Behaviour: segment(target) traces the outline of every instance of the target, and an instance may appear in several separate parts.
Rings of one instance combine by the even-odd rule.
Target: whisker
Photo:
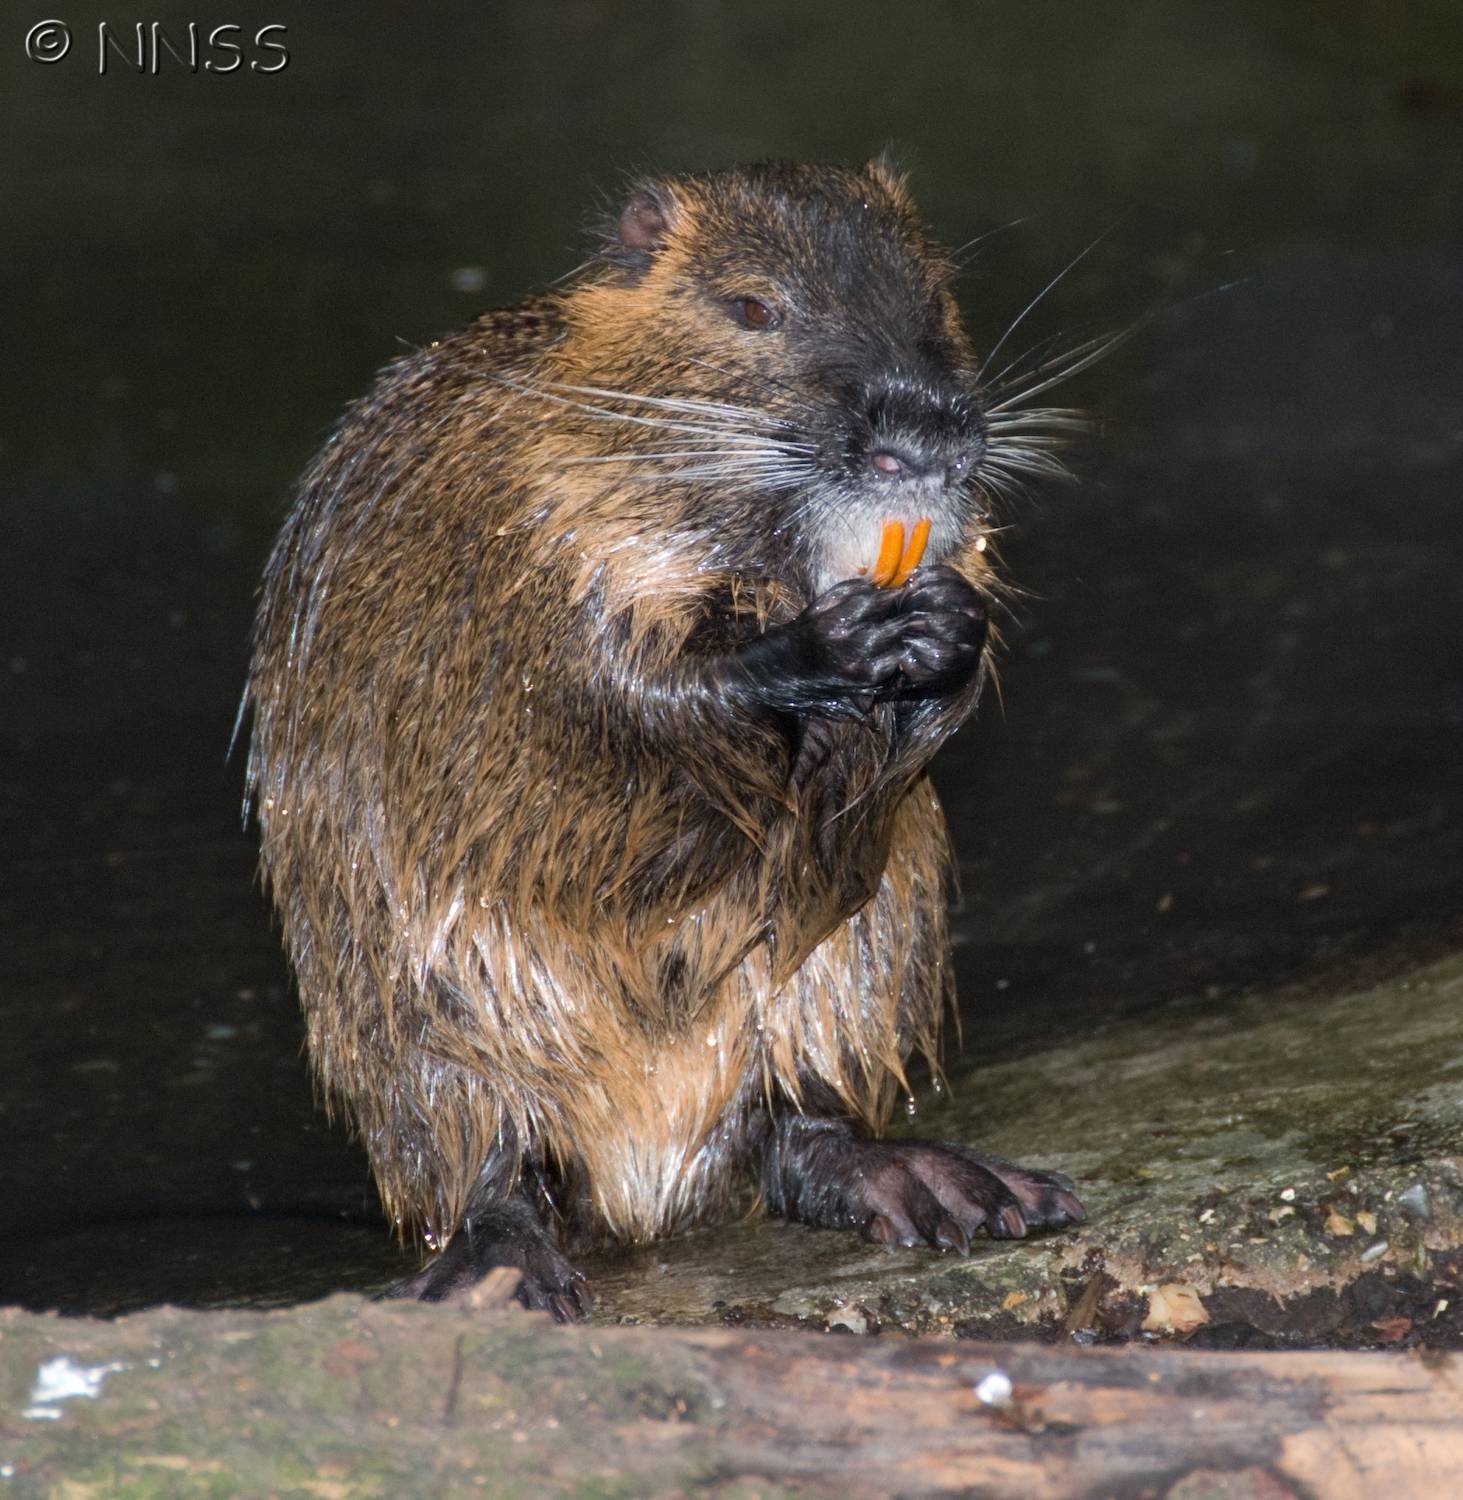
[[[1029,408],[1014,406],[987,419],[986,426],[992,432],[1031,432],[1036,433],[1090,430],[1093,420],[1084,412],[1076,408],[1052,407]]]
[[[779,535],[796,530],[816,509],[823,511],[823,524],[841,527],[850,539],[856,539],[856,527],[852,519],[829,493],[827,489],[819,487],[810,491],[804,500],[787,515],[774,529],[774,534]]]
[[[1059,431],[1048,434],[1038,430],[1030,433],[996,432],[987,436],[988,446],[998,451],[1004,447],[1018,446],[1036,451],[1058,452],[1067,450],[1071,440],[1066,431]],[[1081,430],[1091,430],[1091,423]]]
[[[991,360],[1014,331],[1044,298],[1113,231],[1114,225],[1108,227],[1092,241],[1060,271],[1047,284],[1027,305],[1001,336],[986,357],[987,363]]]
[[[1023,479],[1008,474],[983,470],[979,477],[980,486],[990,499],[993,506],[999,504],[1009,504],[1028,499],[1032,493],[1030,485]]]
[[[682,464],[671,471],[675,477],[698,477],[713,473],[756,475],[777,474],[810,475],[815,471],[806,460],[796,455],[769,454],[747,456],[736,454],[722,461]]]
[[[724,485],[730,488],[749,488],[762,491],[797,487],[802,481],[802,476],[786,476],[751,474],[736,470],[725,471],[709,470],[660,474],[629,474],[625,476],[625,483],[641,485],[658,485],[678,484],[693,480]]]
[[[1129,341],[1151,319],[1145,318],[1124,329],[1086,341],[1063,356],[1065,361],[1050,374],[1033,385],[1024,385],[1002,400],[987,407],[988,414],[997,415],[1014,409],[1040,394],[1084,371]],[[1033,379],[1043,372],[1033,372]]]
[[[499,374],[493,377],[500,383],[530,396],[581,411],[599,420],[619,422],[647,427],[655,430],[709,437],[724,441],[736,441],[741,436],[724,423],[718,426],[672,421],[663,418],[643,416],[628,412],[621,412],[558,394],[551,390]],[[748,435],[748,441],[757,441],[753,435]]]
[[[771,383],[794,397],[798,408],[808,412],[814,410],[805,393],[799,390],[787,380],[764,369],[758,371],[758,379]],[[734,381],[747,379],[746,372],[736,372],[702,359],[693,357],[688,362]],[[795,427],[795,423],[786,420],[785,425]]]
[[[547,381],[542,388],[549,391],[560,391],[607,400],[628,402],[654,408],[688,412],[718,419],[734,417],[761,423],[770,422],[776,425],[790,427],[794,424],[748,407],[728,402],[711,402],[689,397],[674,398],[653,396],[641,393],[618,391],[597,387]]]
[[[989,229],[975,236],[951,252],[951,258],[961,272],[967,268],[974,251],[987,241],[1001,234],[1029,222],[1030,216],[1026,215]]]
[[[994,456],[988,454],[982,463],[980,473],[982,477],[993,472],[1006,478],[1019,481],[1023,476],[1039,479],[1066,481],[1073,477],[1070,470],[1059,460],[1046,453],[1025,453],[1017,451],[1009,451]]]
[[[1036,451],[1031,453],[1008,452],[993,456],[981,469],[982,474],[988,470],[1001,473],[1010,478],[1067,482],[1074,477],[1073,472],[1062,458],[1049,452]]]
[[[1039,339],[1019,353],[1012,356],[998,371],[991,373],[982,368],[981,377],[983,386],[988,390],[1003,390],[1013,382],[1028,379],[1032,370],[1040,369],[1047,360],[1049,351],[1060,344],[1066,335],[1061,329]],[[1029,361],[1032,369],[1019,374],[1012,374]]]
[[[765,417],[752,409],[725,403],[710,403],[687,398],[665,398],[550,381],[537,386],[500,375],[499,381],[526,394],[582,411],[597,420],[625,423],[726,446],[717,450],[702,446],[689,456],[777,456],[785,458],[816,452],[816,445],[775,434],[745,430],[744,420],[793,428],[795,424]],[[613,409],[563,392],[647,406],[655,410],[686,411],[713,417],[711,422],[674,421],[660,417]],[[635,464],[651,454],[595,456]],[[589,456],[571,462],[596,461]]]
[[[1243,277],[1207,289],[1182,300],[1153,306],[1122,329],[1094,336],[1034,365],[1032,369],[1013,381],[1003,378],[1021,361],[1019,356],[986,382],[986,390],[1002,399],[985,407],[989,425],[994,428],[1006,422],[1013,412],[1039,419],[1037,424],[1048,429],[1091,430],[1081,413],[1067,408],[1028,408],[1025,404],[1045,391],[1087,369],[1130,341],[1159,317],[1233,289],[1249,280]],[[1026,357],[1033,356],[1052,339],[1034,345]]]
[[[1016,368],[1020,361],[1014,361],[999,376],[986,381],[986,389],[990,395],[1009,397],[1025,392],[1030,394],[1030,386],[1053,372],[1066,368],[1072,361],[1102,346],[1112,334],[1099,334],[1060,349],[1051,354],[1038,356],[1039,345],[1032,348],[1025,357],[1033,360],[1031,367],[1016,374],[1006,373]],[[1052,345],[1056,340],[1046,340],[1045,344]]]
[[[764,450],[754,446],[742,446],[725,449],[705,448],[677,450],[647,450],[628,454],[588,455],[572,457],[563,460],[564,465],[609,464],[633,464],[688,459],[747,457],[751,459],[766,457],[786,457],[779,448],[769,446]]]
[[[596,264],[600,258],[597,254],[582,261],[570,270],[553,279],[549,284],[553,286],[565,285]]]

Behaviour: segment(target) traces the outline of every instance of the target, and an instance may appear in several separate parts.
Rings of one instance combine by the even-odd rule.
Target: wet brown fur
[[[690,269],[718,245],[755,285],[758,252],[747,219],[776,205],[723,175],[670,182],[675,224],[664,249],[639,273],[606,259],[563,289],[478,321],[388,368],[310,468],[266,574],[248,697],[254,714],[249,781],[262,832],[262,858],[300,984],[312,1061],[327,1098],[360,1128],[385,1205],[398,1224],[444,1244],[488,1160],[543,1162],[614,1234],[640,1240],[720,1212],[739,1181],[751,1121],[768,1103],[794,1106],[816,1082],[875,1132],[886,1123],[913,1048],[934,1059],[951,984],[944,905],[952,868],[942,814],[922,766],[969,710],[976,687],[922,717],[918,734],[896,737],[892,706],[835,728],[829,763],[802,788],[789,784],[790,746],[776,728],[678,701],[673,688],[688,656],[797,613],[811,592],[786,540],[709,484],[639,485],[620,467],[577,462],[624,449],[625,427],[534,394],[546,381],[744,402],[737,340],[686,295]],[[969,350],[945,284],[949,264],[926,239],[899,181],[879,168],[798,168],[830,193],[863,195],[924,254],[958,348]],[[967,540],[947,561],[989,594],[990,564]]]

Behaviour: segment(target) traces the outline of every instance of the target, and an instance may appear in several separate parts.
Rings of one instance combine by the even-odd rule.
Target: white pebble
[[[89,1367],[80,1365],[65,1355],[43,1362],[39,1367],[35,1384],[30,1396],[31,1404],[23,1414],[31,1420],[58,1420],[61,1414],[55,1403],[78,1397],[97,1398],[107,1375],[125,1368],[123,1364],[113,1363]]]

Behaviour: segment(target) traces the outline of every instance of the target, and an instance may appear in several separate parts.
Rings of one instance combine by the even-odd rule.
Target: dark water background
[[[0,1268],[0,1299],[99,1312],[149,1301],[267,1301],[380,1278],[393,1258],[371,1208],[364,1158],[314,1111],[290,986],[239,822],[240,764],[223,759],[244,667],[252,588],[293,479],[339,409],[395,351],[542,284],[578,262],[586,209],[629,168],[687,169],[762,156],[860,158],[892,142],[936,230],[956,244],[996,228],[964,289],[970,324],[986,346],[1079,249],[1107,234],[1023,324],[1019,339],[1080,335],[1169,309],[1070,392],[1105,420],[1104,438],[1080,455],[1084,484],[1009,510],[1005,559],[1028,594],[1008,632],[1003,710],[990,701],[938,765],[966,876],[958,948],[967,1049],[988,1058],[1186,996],[1212,1003],[1306,974],[1328,984],[1457,941],[1463,861],[1463,14],[1453,2],[917,4],[594,4],[524,0],[484,7],[283,5],[265,14],[150,12],[180,39],[188,21],[284,22],[290,64],[278,74],[96,71],[96,21],[129,38],[137,14],[73,7],[74,50],[53,67],[25,60],[26,12],[0,21]]]

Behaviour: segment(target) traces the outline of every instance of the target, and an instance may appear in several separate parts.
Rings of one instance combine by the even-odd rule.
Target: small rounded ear
[[[876,155],[867,161],[862,168],[863,174],[874,182],[895,202],[908,205],[909,201],[906,174],[895,161],[890,148],[886,146]]]
[[[680,215],[679,207],[669,187],[653,182],[639,183],[608,226],[602,256],[609,263],[620,268],[630,282],[647,272],[653,259],[667,244]]]
[[[650,255],[661,249],[668,238],[674,215],[674,206],[667,193],[656,185],[647,185],[638,189],[622,207],[616,226],[616,234],[622,248],[630,253]]]

